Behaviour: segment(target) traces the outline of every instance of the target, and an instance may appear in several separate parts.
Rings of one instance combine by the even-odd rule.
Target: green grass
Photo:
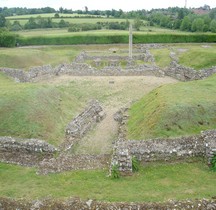
[[[180,163],[173,165],[163,165],[155,164],[141,168],[139,172],[130,177],[122,177],[118,180],[106,177],[107,171],[100,170],[94,171],[80,171],[66,172],[59,174],[53,174],[45,176],[37,176],[34,169],[0,163],[0,196],[15,198],[38,199],[46,197],[58,198],[79,197],[83,199],[95,199],[105,201],[126,201],[130,202],[137,201],[166,201],[170,199],[185,199],[206,198],[210,198],[216,194],[216,189],[214,183],[216,177],[216,173],[210,171],[208,167],[201,162],[195,163]]]
[[[77,47],[65,46],[52,46],[48,47],[38,46],[40,47],[32,48],[0,48],[0,67],[3,67],[27,69],[34,66],[38,66],[50,64],[53,66],[55,66],[61,63],[68,63],[72,62],[76,55],[77,56],[80,52],[80,51]]]
[[[216,127],[216,75],[204,80],[184,83],[180,83],[162,86],[154,90],[132,106],[129,112],[128,129],[128,139],[143,139],[157,137],[165,137],[187,135],[200,133],[200,131],[208,129],[215,129]]]
[[[77,97],[66,93],[60,89],[53,86],[34,84],[27,84],[15,83],[9,79],[8,79],[2,74],[0,74],[0,122],[1,120],[0,129],[0,136],[11,136],[27,138],[37,138],[44,139],[56,145],[62,141],[64,137],[64,130],[67,124],[72,118],[74,114],[78,111],[81,104]]]
[[[180,64],[194,68],[198,70],[199,69],[207,68],[212,66],[216,66],[216,45],[211,45],[209,49],[209,47],[195,46],[191,46],[189,47],[185,46],[186,50],[187,49],[189,50],[183,53],[180,53],[179,58],[179,60]]]
[[[165,67],[169,66],[169,65],[171,61],[171,59],[169,55],[170,54],[170,50],[166,49],[152,49],[151,52],[155,58],[155,60],[156,64],[160,67]]]

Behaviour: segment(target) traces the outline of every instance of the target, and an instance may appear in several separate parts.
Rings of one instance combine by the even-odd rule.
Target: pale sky
[[[184,7],[185,3],[185,0],[134,0],[130,1],[120,0],[108,0],[104,1],[100,0],[34,0],[0,0],[0,7],[20,7],[35,8],[39,8],[48,6],[57,9],[62,6],[64,8],[75,10],[84,10],[84,7],[87,6],[89,10],[106,10],[117,9],[115,10],[121,9],[125,11],[136,10],[142,10],[140,9],[150,10],[153,8],[165,8],[178,6],[179,7]],[[187,0],[187,8],[194,7],[199,7],[204,5],[205,4],[209,5],[212,8],[216,8],[216,0]]]

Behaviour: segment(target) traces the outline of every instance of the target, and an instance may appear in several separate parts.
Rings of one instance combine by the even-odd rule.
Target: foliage
[[[135,172],[139,171],[140,167],[140,164],[138,159],[134,156],[132,158],[132,171]]]
[[[78,35],[74,34],[66,36],[66,35],[62,36],[58,35],[59,36],[36,36],[22,37],[20,36],[17,40],[20,44],[24,46],[29,45],[60,45],[83,44],[107,44],[124,43],[128,43],[128,34],[102,34],[86,34],[85,33]],[[180,34],[162,34],[159,33],[155,34],[133,34],[133,44],[144,43],[189,43],[196,42],[200,43],[203,42],[211,42],[209,43],[215,42],[216,36],[209,34],[196,34],[192,35]]]
[[[6,23],[6,19],[5,19],[4,15],[0,14],[0,28],[3,27],[5,27]]]
[[[16,38],[17,38],[15,34],[11,33],[6,30],[2,29],[0,29],[0,47],[14,47],[16,44]]]
[[[205,23],[204,24],[204,20],[201,18],[196,18],[193,22],[191,28],[192,31],[195,32],[203,32]]]
[[[210,30],[214,33],[216,33],[216,20],[212,20],[210,24]]]
[[[214,155],[211,161],[211,170],[212,170],[216,172],[216,153],[214,153]]]
[[[133,27],[134,25],[135,30],[139,31],[141,26],[143,25],[143,21],[139,18],[136,18],[134,21]]]
[[[114,164],[113,166],[112,164],[111,173],[111,177],[115,179],[116,179],[120,178],[119,165],[118,164]]]
[[[183,31],[190,31],[191,27],[191,22],[188,16],[184,17],[184,18],[181,24],[180,29]]]
[[[11,31],[19,31],[23,29],[20,23],[18,22],[20,21],[14,21],[14,22],[10,28]]]

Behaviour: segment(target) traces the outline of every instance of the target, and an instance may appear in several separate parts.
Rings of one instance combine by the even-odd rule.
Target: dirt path
[[[117,136],[118,126],[117,122],[116,122],[113,117],[114,113],[119,109],[112,109],[108,107],[105,108],[106,115],[105,119],[98,124],[97,123],[96,127],[83,138],[81,140],[75,148],[74,148],[73,152],[76,154],[94,154],[98,155],[103,154],[109,154],[112,150],[113,142]]]

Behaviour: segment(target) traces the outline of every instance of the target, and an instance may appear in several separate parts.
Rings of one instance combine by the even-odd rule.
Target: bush
[[[214,153],[214,155],[211,161],[211,170],[212,170],[216,172],[216,153]]]
[[[119,165],[118,164],[114,164],[112,167],[111,172],[111,177],[115,179],[116,179],[120,178]]]
[[[16,35],[3,29],[0,29],[0,47],[14,47],[16,44]]]
[[[61,45],[84,44],[107,44],[124,43],[128,43],[128,35],[90,35],[86,34],[80,35],[76,35],[72,34],[74,35],[62,36],[52,36],[48,37],[43,36],[35,37],[20,37],[19,36],[18,41],[22,46],[31,45]],[[144,35],[140,34],[134,34],[133,37],[133,42],[134,44],[145,43],[187,43],[216,42],[216,35],[212,34],[194,34],[190,35],[180,34],[148,34]],[[75,28],[70,28],[69,31],[78,30]]]
[[[139,161],[134,155],[132,158],[132,171],[135,172],[139,171],[140,165]]]

